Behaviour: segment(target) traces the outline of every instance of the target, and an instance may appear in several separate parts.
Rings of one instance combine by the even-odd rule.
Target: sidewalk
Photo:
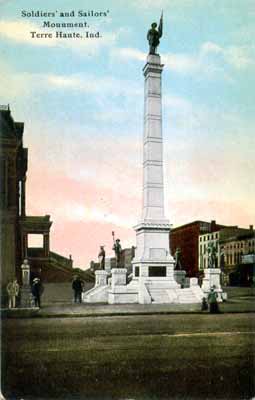
[[[14,310],[4,309],[1,310],[2,318],[39,318],[80,317],[94,317],[136,315],[175,314],[204,314],[208,312],[201,312],[201,308],[200,304],[151,304],[147,305],[135,304],[118,304],[114,305],[102,304],[84,304],[62,303],[64,304],[52,305],[48,305],[44,306],[40,309],[36,308],[30,309],[12,309]],[[254,297],[251,296],[240,299],[236,298],[231,298],[229,301],[219,304],[221,313],[251,313],[255,312],[255,304]]]

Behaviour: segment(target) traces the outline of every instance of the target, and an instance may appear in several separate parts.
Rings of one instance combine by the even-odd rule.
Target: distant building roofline
[[[171,231],[176,231],[183,228],[194,225],[201,224],[208,225],[209,227],[214,226],[218,231],[218,228],[224,228],[229,226],[218,224],[217,224],[215,220],[209,221],[211,222],[199,220],[196,220],[182,225],[176,226],[178,227],[171,228]]]

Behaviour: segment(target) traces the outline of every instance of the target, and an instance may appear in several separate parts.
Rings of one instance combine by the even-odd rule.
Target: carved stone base
[[[23,286],[22,285],[20,295],[21,293],[21,299],[20,304],[21,308],[32,308],[33,306],[33,297],[32,295],[30,286]]]

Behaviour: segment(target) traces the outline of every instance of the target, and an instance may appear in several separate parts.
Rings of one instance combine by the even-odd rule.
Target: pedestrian
[[[201,311],[207,311],[208,309],[208,305],[207,301],[205,297],[203,297],[201,307]]]
[[[80,278],[79,276],[75,276],[73,281],[72,284],[72,288],[74,292],[74,302],[77,303],[77,302],[81,303],[82,301],[82,293],[84,285],[84,283]]]
[[[41,296],[43,291],[43,287],[39,278],[34,278],[32,284],[32,289],[31,287],[32,294],[34,299],[35,307],[41,307]]]
[[[208,296],[208,300],[210,313],[219,313],[219,309],[217,299],[217,293],[215,291],[214,287],[212,287]]]
[[[7,286],[8,300],[9,298],[8,304],[9,302],[9,308],[16,308],[16,298],[19,294],[19,289],[20,291],[19,285],[16,278],[14,280],[9,282]]]

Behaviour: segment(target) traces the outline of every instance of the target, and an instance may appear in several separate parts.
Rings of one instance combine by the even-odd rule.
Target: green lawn
[[[92,318],[3,319],[3,347],[2,370],[3,379],[2,386],[6,397],[12,399],[52,399],[56,398],[67,399],[134,399],[138,400],[161,399],[250,399],[254,393],[253,367],[254,361],[253,357],[255,332],[253,314],[233,314],[211,315],[158,315]]]

